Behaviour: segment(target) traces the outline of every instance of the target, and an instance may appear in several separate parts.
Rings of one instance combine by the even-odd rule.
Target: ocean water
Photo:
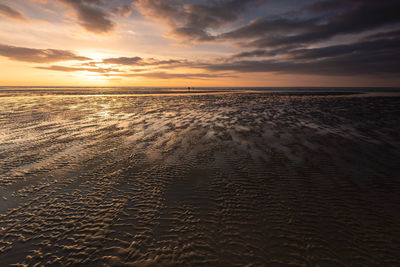
[[[0,265],[36,265],[142,266],[146,265],[267,266],[276,265],[395,266],[400,264],[400,166],[400,93],[396,88],[237,88],[162,88],[0,87]]]
[[[400,88],[392,87],[63,87],[23,86],[0,86],[0,96],[10,96],[16,94],[148,94],[199,93],[205,92],[209,93],[216,92],[237,92],[241,91],[248,92],[320,92],[331,93],[335,92],[340,93],[367,93],[371,92],[378,93],[400,93]]]

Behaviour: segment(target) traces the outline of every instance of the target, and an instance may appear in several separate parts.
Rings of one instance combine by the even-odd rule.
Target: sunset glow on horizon
[[[0,86],[210,86],[398,86],[400,81],[399,75],[399,18],[395,11],[399,4],[395,1],[376,2],[372,1],[333,1],[272,1],[254,0],[244,1],[124,0],[112,1],[90,0],[18,0],[14,1],[0,1]],[[381,16],[365,16],[370,10],[376,10]]]

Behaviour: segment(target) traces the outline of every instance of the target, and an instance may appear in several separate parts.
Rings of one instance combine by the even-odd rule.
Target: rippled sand
[[[245,265],[360,266],[370,265],[400,266],[400,97],[363,97],[356,95],[253,93],[225,93],[220,94],[140,95],[52,95],[18,94],[0,97],[0,265],[19,264],[118,266],[178,265],[241,266]]]

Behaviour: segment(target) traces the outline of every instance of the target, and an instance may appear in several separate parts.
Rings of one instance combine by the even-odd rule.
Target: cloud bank
[[[121,17],[134,16],[138,20],[126,20],[125,28],[129,26],[129,21],[153,21],[167,29],[166,37],[192,46],[194,50],[201,44],[224,45],[236,49],[236,53],[227,56],[203,58],[199,60],[187,58],[170,58],[166,55],[161,59],[140,57],[136,55],[122,55],[118,57],[105,58],[97,62],[68,50],[48,49],[37,49],[0,44],[0,55],[13,60],[46,64],[73,60],[82,62],[73,66],[49,65],[37,67],[46,70],[70,72],[81,71],[96,72],[101,74],[125,77],[168,78],[181,78],[196,79],[233,76],[243,73],[275,73],[308,75],[343,76],[396,77],[400,75],[400,17],[397,12],[400,8],[400,1],[396,0],[379,1],[373,0],[315,0],[290,2],[274,0],[206,0],[202,1],[186,0],[118,0],[114,1],[96,0],[57,0],[62,6],[74,11],[77,20],[72,20],[88,31],[98,34],[106,35],[115,30]],[[8,18],[21,20],[25,18],[23,14],[5,5],[0,4],[0,14]],[[183,68],[186,73],[172,73]],[[47,0],[40,0],[48,3],[54,3]]]

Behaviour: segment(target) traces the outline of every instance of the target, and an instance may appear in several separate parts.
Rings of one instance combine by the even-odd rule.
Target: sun
[[[87,57],[91,59],[90,61],[93,62],[102,62],[103,59],[110,57],[110,55],[105,53],[90,51],[84,50],[80,50],[79,53],[83,55],[85,55],[85,57]]]
[[[79,78],[80,79],[83,81],[89,82],[91,84],[100,86],[109,84],[108,83],[109,78],[105,76],[101,73],[97,73],[89,71],[83,71],[76,74]]]

